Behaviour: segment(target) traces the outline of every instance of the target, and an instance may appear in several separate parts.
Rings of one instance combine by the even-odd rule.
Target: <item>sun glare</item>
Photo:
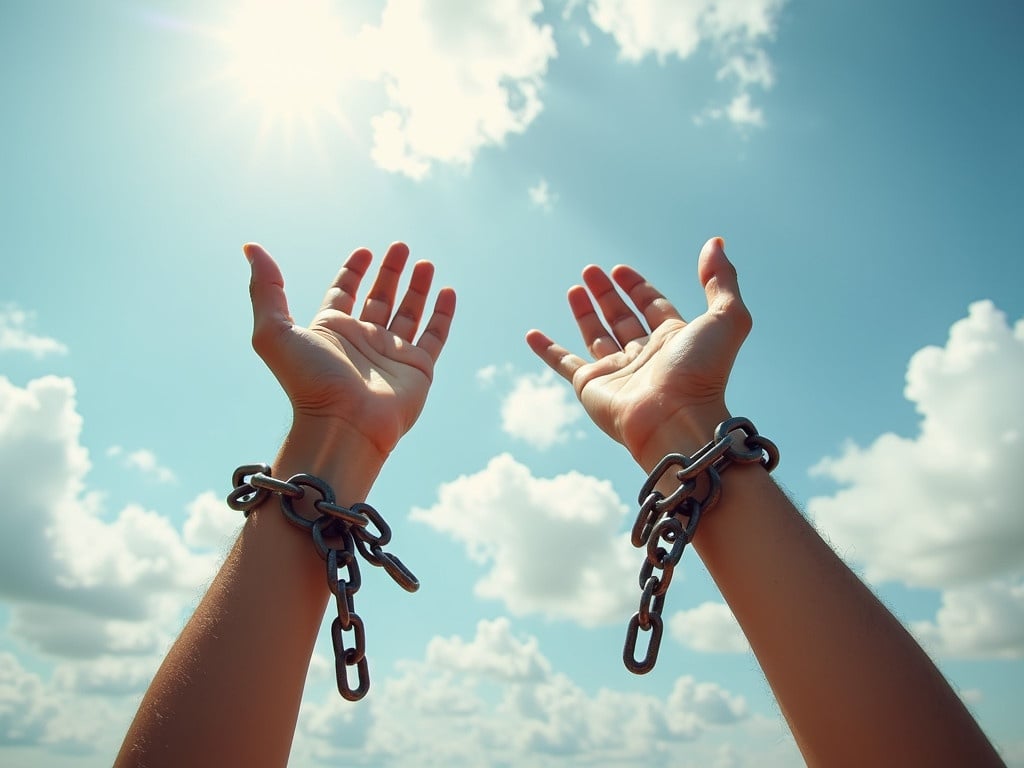
[[[345,124],[340,104],[341,90],[350,73],[346,60],[346,35],[341,20],[326,0],[244,0],[236,5],[226,23],[218,28],[215,33],[228,58],[224,78],[239,89],[242,101],[259,109],[264,133],[280,125],[286,129],[297,121],[312,127],[321,118],[326,116]]]

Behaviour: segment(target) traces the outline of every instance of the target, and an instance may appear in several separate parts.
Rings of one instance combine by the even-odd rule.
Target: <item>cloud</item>
[[[498,3],[448,3],[435,0],[388,0],[378,26],[365,28],[358,43],[363,56],[373,56],[373,63],[366,66],[384,83],[389,107],[370,121],[374,134],[373,159],[383,169],[421,180],[436,162],[468,166],[483,147],[502,145],[508,136],[524,132],[542,110],[541,90],[549,61],[557,55],[551,26],[537,24],[533,19],[544,9],[540,0],[504,0]]]
[[[176,479],[173,471],[166,467],[161,465],[153,452],[147,449],[140,449],[126,453],[121,446],[115,445],[108,448],[106,455],[110,457],[121,457],[124,467],[135,469],[154,478],[159,482],[172,482]]]
[[[528,195],[532,205],[547,213],[551,212],[559,197],[551,191],[546,179],[542,178],[536,184],[528,189]]]
[[[942,602],[934,621],[913,622],[911,628],[916,637],[934,654],[964,658],[1021,658],[1024,654],[1024,580],[1018,579],[1010,581],[997,580],[991,583],[947,590],[942,595]]]
[[[709,107],[693,119],[697,125],[701,125],[707,120],[719,120],[725,118],[737,126],[760,127],[764,125],[764,118],[762,109],[752,106],[749,93],[744,92],[736,95],[726,107]]]
[[[63,657],[86,658],[112,654],[156,654],[178,627],[182,609],[211,575],[216,564],[214,555],[194,555],[165,517],[132,503],[108,520],[102,513],[99,495],[85,491],[85,478],[90,468],[87,450],[79,442],[82,420],[76,410],[73,384],[69,379],[50,376],[32,381],[21,389],[0,376],[0,486],[4,487],[7,514],[0,516],[0,594],[11,603],[10,632],[40,652]]]
[[[774,37],[777,21],[785,0],[699,0],[683,3],[672,0],[593,0],[588,7],[592,23],[614,39],[624,60],[637,62],[652,54],[662,63],[671,55],[685,61],[704,45],[708,45],[714,56],[725,61],[718,71],[718,80],[735,80],[737,89],[729,106],[705,109],[698,122],[708,119],[727,119],[740,126],[761,126],[763,122],[762,111],[751,104],[750,90],[754,85],[768,90],[775,82],[770,60],[761,45]]]
[[[448,638],[434,637],[427,646],[426,656],[427,662],[438,667],[464,673],[469,673],[502,681],[517,681],[521,682],[541,679],[550,673],[550,663],[540,654],[536,637],[521,641],[512,635],[509,621],[503,617],[492,621],[483,620],[478,623],[476,638],[468,644],[457,636]]]
[[[683,645],[697,651],[717,653],[742,653],[749,652],[750,648],[745,636],[728,606],[723,603],[705,602],[693,609],[680,611],[674,614],[669,621],[669,630],[672,637]]]
[[[87,754],[95,752],[99,746],[109,747],[110,722],[123,719],[102,700],[77,698],[59,681],[47,682],[34,673],[24,669],[12,654],[0,651],[0,743],[6,747],[17,746],[42,746],[66,754]]]
[[[398,665],[398,675],[382,681],[370,702],[371,718],[354,726],[326,727],[329,717],[315,723],[316,731],[303,723],[297,738],[297,751],[316,754],[325,759],[360,754],[364,762],[382,766],[399,765],[415,754],[417,766],[514,765],[547,766],[568,764],[614,766],[636,765],[636,755],[670,754],[686,741],[688,758],[696,764],[710,764],[720,751],[717,745],[701,743],[701,737],[711,729],[747,727],[751,720],[745,700],[714,683],[698,681],[689,676],[679,677],[666,697],[603,688],[590,694],[565,675],[554,671],[533,636],[516,637],[507,618],[478,622],[474,638],[433,638],[422,660],[405,660]],[[527,661],[520,663],[504,657],[523,653]]]
[[[539,374],[529,374],[518,377],[511,392],[506,397],[501,407],[502,429],[512,437],[523,440],[537,449],[545,449],[567,439],[567,428],[581,416],[581,408],[571,394],[571,389],[550,371],[545,371]]]
[[[221,550],[234,541],[244,521],[244,516],[240,513],[230,510],[223,499],[210,491],[205,491],[186,506],[188,516],[183,527],[184,542],[192,548]]]
[[[429,509],[413,508],[411,517],[463,543],[471,560],[489,568],[475,586],[476,595],[502,601],[514,615],[537,613],[553,618],[573,620],[587,626],[620,621],[634,611],[637,600],[636,575],[638,564],[627,534],[614,535],[621,528],[626,509],[609,482],[575,472],[538,479],[506,453],[493,458],[482,471],[440,485],[437,503]],[[565,555],[571,550],[572,568],[565,567]]]
[[[967,317],[953,323],[945,347],[930,346],[916,352],[907,367],[905,395],[921,416],[919,434],[911,438],[885,432],[865,449],[849,443],[839,457],[822,459],[811,471],[843,486],[835,494],[811,499],[807,511],[827,539],[843,556],[863,564],[866,578],[875,583],[894,581],[917,587],[946,590],[936,622],[917,625],[924,638],[945,652],[967,655],[1024,655],[1024,518],[1019,513],[1024,481],[1019,465],[1024,414],[1024,320],[1010,328],[1004,315],[988,300],[971,304]]]
[[[511,364],[506,363],[501,366],[495,364],[491,364],[477,370],[475,374],[475,378],[481,387],[490,387],[496,382],[499,376],[509,375],[513,373],[514,369]]]
[[[50,354],[66,354],[68,350],[66,346],[55,339],[34,334],[29,329],[35,319],[33,314],[20,309],[14,305],[0,305],[0,352],[7,351],[17,351],[26,352],[38,359]]]

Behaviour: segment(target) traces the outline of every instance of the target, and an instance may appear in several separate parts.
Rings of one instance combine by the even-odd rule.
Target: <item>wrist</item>
[[[299,473],[315,475],[334,487],[339,503],[348,504],[364,501],[387,457],[373,442],[344,419],[295,413],[291,427],[283,442],[273,467],[274,475],[282,480]]]
[[[690,456],[713,438],[716,427],[731,416],[724,403],[720,403],[695,408],[680,409],[661,422],[635,450],[631,449],[631,454],[645,472],[650,472],[662,458],[671,453],[679,453]]]

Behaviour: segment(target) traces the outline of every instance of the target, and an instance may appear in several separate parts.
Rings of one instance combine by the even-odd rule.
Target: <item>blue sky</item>
[[[780,483],[931,652],[1012,765],[1024,765],[1024,522],[1019,454],[1024,420],[1024,271],[1019,233],[1024,198],[1022,9],[1015,3],[860,2],[608,0],[585,2],[289,2],[289,12],[264,2],[7,2],[0,7],[3,172],[0,176],[0,480],[8,499],[0,519],[0,763],[12,766],[108,766],[153,669],[209,578],[239,522],[221,503],[235,465],[271,458],[289,422],[286,400],[249,346],[248,272],[239,246],[260,240],[282,264],[293,313],[308,320],[344,254],[402,239],[460,293],[458,315],[423,415],[388,463],[369,499],[395,527],[394,549],[424,583],[412,597],[370,573],[360,594],[373,679],[370,697],[353,707],[333,692],[329,638],[316,649],[292,758],[296,767],[343,760],[356,765],[635,765],[656,752],[681,765],[795,765],[799,758],[754,660],[696,556],[688,552],[667,607],[667,637],[657,669],[640,679],[623,670],[619,653],[640,560],[624,538],[642,476],[622,449],[603,438],[522,341],[532,326],[579,350],[564,294],[585,264],[632,263],[691,316],[703,309],[695,256],[708,236],[724,235],[756,324],[733,373],[729,404],[781,445]]]

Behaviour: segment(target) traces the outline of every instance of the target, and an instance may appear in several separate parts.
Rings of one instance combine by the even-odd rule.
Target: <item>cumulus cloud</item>
[[[743,653],[749,651],[749,645],[731,610],[724,603],[712,602],[705,602],[695,608],[677,612],[669,619],[669,630],[672,637],[683,645],[694,650],[705,652],[732,653]]]
[[[67,346],[55,339],[33,333],[30,329],[34,322],[35,318],[33,314],[19,308],[15,305],[0,305],[0,352],[7,351],[15,351],[26,352],[36,358],[41,358],[49,354],[67,354]]]
[[[723,63],[718,72],[718,79],[735,80],[737,90],[729,106],[705,109],[702,119],[727,119],[740,126],[755,126],[763,124],[763,113],[751,104],[750,90],[754,85],[766,90],[774,84],[774,73],[770,61],[762,46],[774,37],[777,21],[785,0],[699,0],[683,3],[672,0],[593,0],[588,7],[592,23],[615,40],[622,58],[629,61],[639,61],[651,54],[663,63],[670,55],[685,61],[705,44]]]
[[[85,492],[85,478],[90,468],[88,453],[79,441],[82,421],[76,410],[73,384],[69,379],[50,376],[32,381],[23,389],[0,377],[0,486],[5,487],[7,514],[0,516],[0,594],[11,603],[10,632],[37,650],[58,656],[79,658],[107,654],[144,654],[157,652],[179,623],[182,607],[209,578],[216,564],[212,555],[194,555],[165,517],[137,505],[128,505],[110,520],[103,515],[98,495]]]
[[[540,653],[536,637],[518,641],[512,634],[508,619],[500,618],[492,621],[483,620],[478,623],[476,639],[468,643],[457,636],[448,638],[434,637],[427,646],[426,659],[428,663],[459,672],[468,672],[481,676],[489,676],[502,681],[526,681],[539,679],[550,673],[550,665]]]
[[[87,707],[82,706],[83,701],[69,696],[73,692],[57,681],[45,681],[36,674],[23,668],[14,656],[0,651],[0,744],[7,746],[42,746],[66,754],[90,754],[99,746],[109,747],[109,724],[114,717],[121,719],[103,700],[89,699]]]
[[[228,508],[224,499],[207,490],[198,496],[186,506],[188,516],[183,528],[184,540],[192,548],[221,550],[236,538],[244,520],[243,515]]]
[[[910,628],[926,648],[934,654],[971,658],[1020,658],[1024,653],[1024,580],[1018,579],[1011,581],[999,580],[985,584],[947,590],[943,593],[940,607],[934,620],[914,622]]]
[[[417,179],[425,177],[434,162],[468,165],[482,147],[503,144],[508,136],[524,132],[542,110],[541,91],[548,64],[557,54],[551,27],[534,21],[544,8],[540,0],[506,0],[490,3],[449,3],[436,0],[388,0],[378,25],[364,28],[359,49],[374,62],[367,65],[385,85],[389,108],[371,120],[374,136],[373,159],[381,168]]]
[[[501,407],[502,429],[511,436],[524,441],[538,449],[546,449],[568,438],[567,428],[579,418],[582,412],[569,387],[549,370],[537,374],[526,374],[517,378],[510,393],[506,397]]]
[[[1024,320],[1011,327],[1006,318],[990,301],[972,303],[967,316],[952,325],[946,345],[922,348],[912,358],[907,369],[905,394],[921,416],[919,434],[909,438],[886,432],[865,449],[849,443],[840,456],[823,459],[811,472],[832,479],[842,487],[835,494],[811,499],[807,510],[819,528],[842,555],[863,564],[866,578],[874,582],[896,581],[913,586],[946,590],[936,621],[917,625],[924,639],[944,652],[962,655],[1024,656],[1024,518],[1019,513],[1024,481],[1019,465],[1024,408]]]
[[[745,701],[715,683],[698,681],[688,675],[677,679],[666,697],[604,689],[589,693],[567,676],[554,671],[533,637],[516,637],[507,618],[479,622],[474,638],[433,638],[422,661],[410,660],[400,663],[398,675],[382,681],[370,703],[371,719],[353,727],[335,725],[334,732],[317,723],[317,734],[303,726],[297,741],[297,750],[335,759],[357,752],[374,765],[398,765],[414,753],[418,766],[477,765],[562,765],[567,757],[574,764],[613,766],[635,765],[637,754],[668,754],[687,742],[687,756],[698,764],[710,764],[720,750],[716,745],[701,743],[701,737],[713,728],[743,728],[751,720]],[[528,660],[518,668],[500,656],[507,653],[522,653]],[[365,737],[365,744],[354,741],[353,736]]]
[[[513,614],[539,613],[552,618],[573,620],[588,625],[619,621],[635,609],[637,562],[627,534],[618,534],[627,510],[609,482],[575,472],[548,478],[534,478],[529,469],[505,453],[492,459],[482,471],[441,485],[436,505],[428,509],[413,508],[410,516],[464,543],[470,559],[489,568],[475,586],[476,595],[502,601]],[[571,568],[564,565],[571,551]]]

